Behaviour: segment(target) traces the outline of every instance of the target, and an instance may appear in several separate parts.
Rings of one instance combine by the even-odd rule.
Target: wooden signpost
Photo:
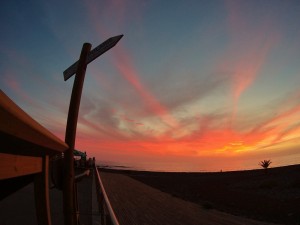
[[[87,64],[91,62],[98,57],[116,45],[123,35],[117,35],[119,36],[112,37],[107,40],[91,51],[91,44],[87,43],[84,43],[81,52],[80,59],[64,71],[64,81],[68,80],[72,75],[76,74],[73,86],[68,115],[65,138],[65,143],[68,144],[69,148],[64,154],[63,189],[63,203],[64,217],[65,225],[74,225],[78,223],[77,210],[76,204],[74,176],[74,157],[73,153],[75,146],[75,142],[76,132],[78,117],[80,102],[84,80]]]
[[[86,64],[88,64],[107,51],[116,45],[118,42],[123,36],[124,35],[120,35],[109,38],[105,41],[88,53],[88,55],[86,59]],[[78,61],[73,64],[67,69],[63,72],[65,81],[69,79],[71,76],[75,74],[78,67],[79,61]]]

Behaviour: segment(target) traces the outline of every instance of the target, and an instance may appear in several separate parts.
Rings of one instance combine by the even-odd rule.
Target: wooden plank
[[[25,147],[25,150],[28,149],[34,153],[32,155],[39,154],[44,150],[48,153],[56,154],[57,153],[62,152],[68,149],[68,145],[58,138],[53,134],[33,119],[19,107],[0,90],[0,136],[2,141],[1,145],[1,152],[6,152],[15,151],[12,153],[24,152],[24,149],[19,149],[20,144]]]
[[[37,221],[39,225],[51,225],[50,200],[49,202],[49,156],[45,156],[44,158],[43,156],[43,164],[42,173],[40,173],[35,176],[34,185],[35,202],[36,206],[36,211]]]
[[[42,159],[41,157],[37,157],[25,156],[8,154],[0,153],[0,180],[17,177],[36,173],[40,173],[42,170]]]

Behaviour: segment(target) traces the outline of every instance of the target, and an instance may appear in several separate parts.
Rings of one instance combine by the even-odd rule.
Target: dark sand
[[[100,171],[100,175],[107,194],[116,216],[121,225],[275,225],[272,223],[261,222],[238,216],[236,216],[216,210],[206,210],[198,204],[188,201],[186,201],[163,192],[123,174],[117,173],[112,173]]]
[[[268,169],[267,173],[263,170],[240,171],[232,172],[202,173],[182,173],[160,172],[129,171],[119,170],[109,170],[109,172],[121,173],[129,176],[148,185],[181,199],[196,203],[208,210],[212,208],[232,214],[262,221],[284,224],[300,224],[300,165],[282,167]]]

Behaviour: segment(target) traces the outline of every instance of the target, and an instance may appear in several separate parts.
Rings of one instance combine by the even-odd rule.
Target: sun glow
[[[283,165],[299,159],[300,133],[299,51],[300,23],[294,22],[300,20],[299,5],[291,1],[277,1],[273,5],[266,1],[224,1],[208,1],[207,5],[200,1],[191,1],[190,5],[182,1],[175,1],[170,4],[157,1],[106,1],[85,0],[72,2],[65,11],[59,4],[44,1],[21,10],[13,1],[3,1],[2,12],[1,54],[0,79],[1,89],[32,117],[62,139],[64,138],[69,103],[74,77],[68,82],[63,82],[62,71],[78,59],[82,42],[90,42],[94,47],[110,37],[125,34],[116,46],[88,65],[82,95],[77,130],[76,147],[101,160],[115,161],[134,166],[168,165],[172,169],[188,168],[194,170],[227,168],[231,165],[236,168],[256,168],[257,162],[270,157],[275,165]],[[22,39],[17,33],[22,32]],[[4,22],[10,17],[9,23]]]

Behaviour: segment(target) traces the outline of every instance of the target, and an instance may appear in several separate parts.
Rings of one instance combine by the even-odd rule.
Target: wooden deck
[[[177,198],[146,185],[131,178],[125,175],[115,173],[99,172],[110,201],[120,225],[169,225],[196,225],[200,224],[211,225],[258,225],[269,224],[231,215],[214,210],[206,210],[196,204]]]

